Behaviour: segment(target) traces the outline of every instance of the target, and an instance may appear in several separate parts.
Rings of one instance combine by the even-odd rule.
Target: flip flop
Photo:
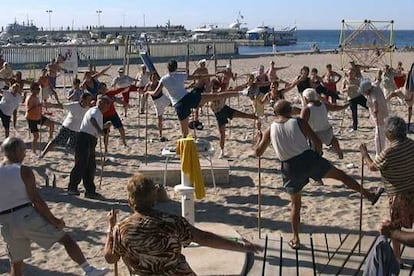
[[[300,247],[300,242],[294,241],[295,240],[290,240],[288,243],[289,247],[294,250],[299,250],[301,246]]]

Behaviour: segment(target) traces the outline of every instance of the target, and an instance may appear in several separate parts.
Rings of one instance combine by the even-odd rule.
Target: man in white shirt
[[[80,130],[75,148],[75,164],[70,174],[70,179],[68,187],[68,195],[80,195],[78,188],[79,183],[83,180],[83,184],[85,188],[85,197],[95,199],[100,199],[103,197],[98,193],[96,192],[96,188],[94,182],[94,178],[96,167],[95,155],[96,155],[95,149],[98,137],[104,134],[103,129],[103,113],[107,111],[112,100],[106,95],[100,97],[97,103],[97,106],[90,108],[85,114],[81,123]]]
[[[188,75],[185,73],[177,72],[177,60],[171,60],[167,65],[169,73],[162,77],[157,87],[152,91],[145,92],[147,95],[156,96],[162,93],[163,86],[167,89],[170,100],[176,111],[180,124],[183,137],[187,137],[189,130],[188,122],[191,112],[191,108],[197,108],[212,100],[223,99],[229,97],[238,96],[239,92],[207,93],[202,94],[198,91],[190,93],[185,89],[185,80],[193,80],[213,77],[216,75]]]
[[[5,135],[6,139],[9,135],[9,132],[11,117],[12,116],[14,111],[19,105],[22,101],[22,97],[20,93],[20,86],[18,83],[14,83],[16,84],[13,84],[10,91],[8,90],[3,91],[2,96],[0,103],[0,116],[2,123],[3,126],[5,130]]]
[[[64,109],[69,111],[65,119],[59,132],[54,139],[49,142],[41,153],[40,158],[43,158],[49,150],[53,150],[54,146],[68,147],[72,151],[75,147],[78,133],[80,129],[81,123],[85,114],[89,109],[92,98],[91,94],[87,92],[83,93],[79,102],[71,102],[64,104],[54,104],[48,103],[48,106]]]

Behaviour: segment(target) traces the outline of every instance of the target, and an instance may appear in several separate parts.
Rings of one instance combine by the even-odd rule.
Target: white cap
[[[316,91],[316,90],[312,88],[308,88],[304,90],[302,94],[304,98],[305,98],[311,101],[318,101],[320,100],[320,96]]]
[[[370,80],[369,79],[366,79],[362,80],[360,84],[359,91],[361,93],[363,93],[372,88],[372,84]]]
[[[198,64],[201,65],[201,63],[206,63],[206,59],[202,59],[200,60],[199,60]]]
[[[229,64],[227,64],[226,67],[226,69],[231,69],[231,65]]]

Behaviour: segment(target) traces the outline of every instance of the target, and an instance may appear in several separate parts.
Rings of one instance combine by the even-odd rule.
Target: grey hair
[[[5,139],[1,145],[1,151],[7,156],[11,154],[16,153],[18,149],[24,149],[25,147],[24,141],[19,138],[15,137],[9,137]]]
[[[388,131],[392,136],[392,137],[398,140],[402,140],[406,138],[407,134],[407,125],[405,121],[405,120],[400,117],[396,116],[392,116],[387,119],[385,127],[387,132]]]

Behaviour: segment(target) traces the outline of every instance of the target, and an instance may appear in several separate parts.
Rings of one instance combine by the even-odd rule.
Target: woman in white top
[[[347,108],[349,104],[342,106],[321,102],[319,94],[312,88],[308,88],[303,92],[303,96],[305,105],[301,112],[301,118],[309,124],[312,129],[318,137],[322,142],[324,144],[328,146],[332,146],[334,150],[338,155],[339,159],[343,159],[343,153],[341,149],[338,141],[336,137],[334,136],[332,127],[328,120],[328,111],[338,111]]]

